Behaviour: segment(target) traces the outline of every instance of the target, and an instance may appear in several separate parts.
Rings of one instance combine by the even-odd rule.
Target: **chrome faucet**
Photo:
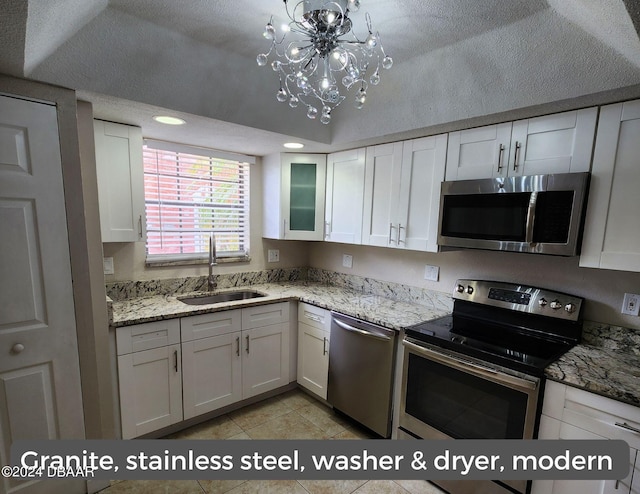
[[[213,291],[217,286],[213,273],[213,266],[217,265],[216,242],[216,238],[214,233],[212,233],[209,240],[209,257],[208,282],[208,291]]]

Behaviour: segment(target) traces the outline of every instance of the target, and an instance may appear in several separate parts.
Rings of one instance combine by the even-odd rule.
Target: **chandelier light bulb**
[[[286,12],[291,22],[281,28],[281,37],[273,26],[273,16],[266,26],[262,36],[271,42],[270,49],[258,55],[256,59],[259,66],[269,65],[278,75],[280,86],[276,96],[279,102],[288,101],[291,108],[306,107],[307,117],[313,120],[320,114],[320,121],[324,124],[330,123],[332,111],[344,101],[353,86],[359,87],[355,100],[356,107],[361,108],[365,103],[368,87],[381,84],[380,68],[390,69],[394,61],[385,54],[378,32],[374,30],[369,15],[365,14],[365,21],[359,28],[365,32],[363,38],[356,34],[358,22],[351,19],[349,15],[359,10],[361,0],[284,0]]]

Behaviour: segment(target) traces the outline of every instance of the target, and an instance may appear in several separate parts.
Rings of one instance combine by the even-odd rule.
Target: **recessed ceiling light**
[[[153,116],[153,120],[154,120],[160,123],[170,125],[182,125],[186,123],[185,120],[175,117],[163,115],[156,115],[158,116]]]
[[[305,146],[301,143],[291,142],[287,143],[286,142],[283,146],[286,148],[291,149],[300,149],[304,147]]]

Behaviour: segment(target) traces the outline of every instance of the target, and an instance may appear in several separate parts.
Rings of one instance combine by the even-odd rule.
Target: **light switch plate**
[[[342,263],[343,267],[350,268],[352,268],[353,262],[353,257],[352,255],[344,254]]]
[[[425,265],[424,279],[427,280],[431,281],[435,281],[437,282],[439,278],[439,266]]]
[[[272,263],[275,262],[279,262],[279,250],[277,249],[269,249],[268,252],[268,262]]]
[[[106,275],[113,275],[114,273],[114,264],[113,257],[107,257],[103,258],[103,273]]]

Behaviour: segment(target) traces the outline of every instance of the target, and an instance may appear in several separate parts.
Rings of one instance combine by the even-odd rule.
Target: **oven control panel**
[[[542,315],[566,320],[579,321],[582,306],[584,302],[582,298],[550,290],[518,284],[480,280],[474,280],[458,279],[454,288],[453,298],[481,304],[500,307],[512,310]]]

